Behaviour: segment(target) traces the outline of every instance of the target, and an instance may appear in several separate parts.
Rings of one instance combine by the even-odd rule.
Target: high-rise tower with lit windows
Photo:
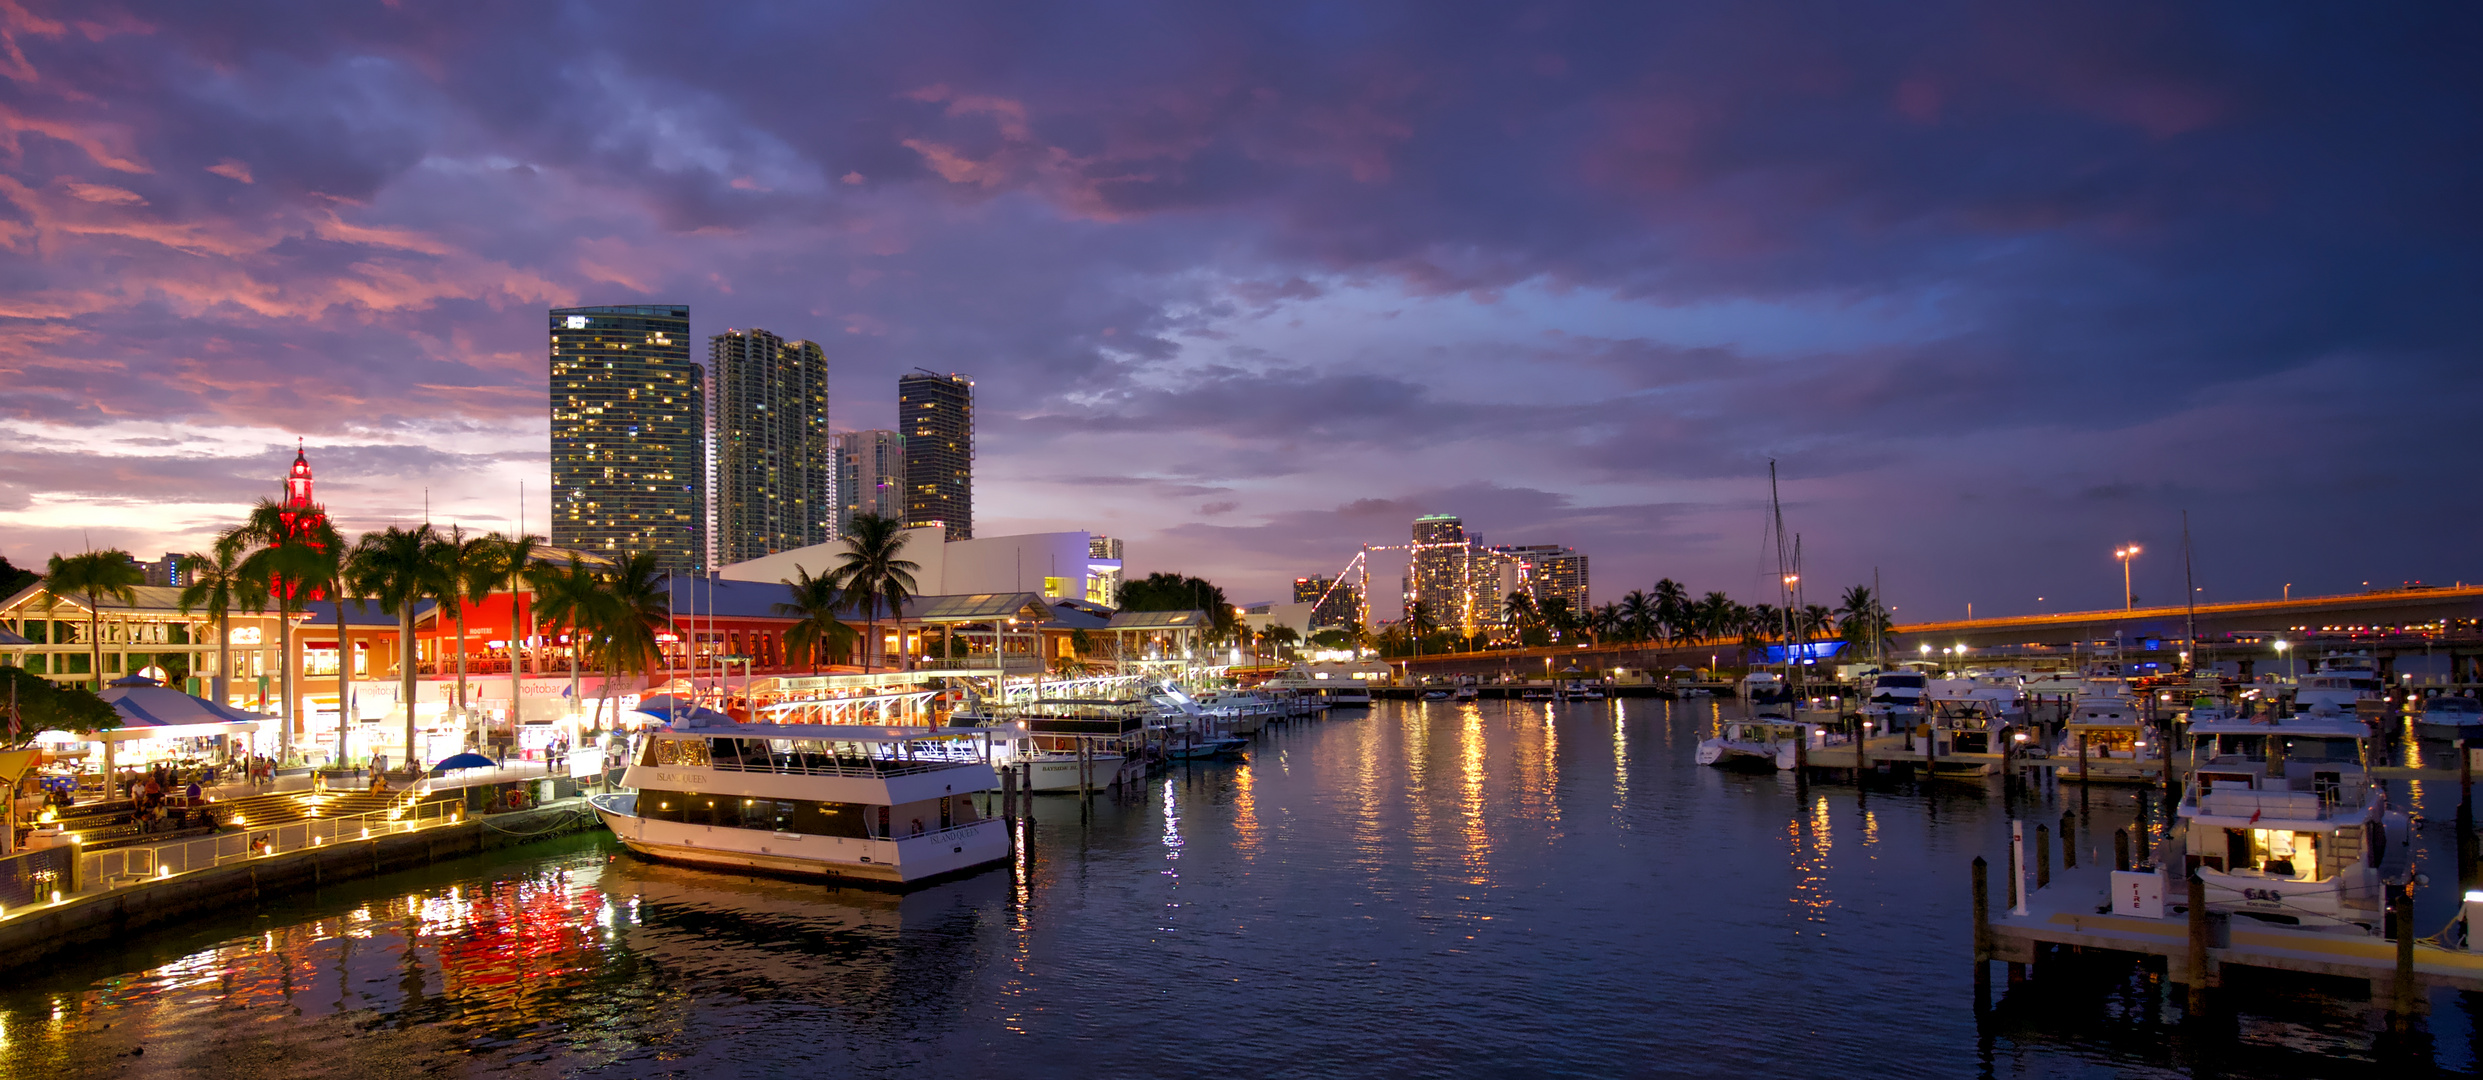
[[[730,330],[711,338],[707,373],[712,394],[715,546],[720,564],[732,564],[827,541],[836,533],[836,466],[829,426],[828,371],[822,347],[811,341],[788,341],[763,329]]]
[[[899,429],[902,435],[905,473],[904,524],[909,527],[942,527],[946,540],[965,540],[973,537],[972,478],[974,455],[973,382],[965,376],[920,370],[900,376],[898,389]]]
[[[620,305],[552,309],[549,314],[552,513],[552,544],[605,553],[655,552],[667,569],[693,571],[708,566],[707,435],[703,373],[691,357],[689,310],[683,305]]]

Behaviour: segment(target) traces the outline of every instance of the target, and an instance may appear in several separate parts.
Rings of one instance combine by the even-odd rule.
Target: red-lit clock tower
[[[300,537],[314,530],[326,521],[324,510],[313,501],[313,475],[304,451],[297,440],[297,456],[285,481],[285,498],[281,515],[287,535],[291,537]]]

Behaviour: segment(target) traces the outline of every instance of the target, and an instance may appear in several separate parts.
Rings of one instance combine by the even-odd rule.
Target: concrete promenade
[[[298,822],[273,831],[300,832],[300,839],[261,847],[261,837],[239,830],[217,837],[91,853],[85,859],[112,856],[123,866],[152,865],[152,873],[95,875],[54,902],[41,902],[0,911],[0,971],[32,963],[79,944],[150,929],[202,911],[221,911],[256,902],[262,896],[417,867],[545,837],[601,827],[582,797],[569,797],[528,810],[488,815],[463,813],[463,802],[420,804],[450,809],[366,828],[340,818],[326,822]],[[200,844],[210,845],[210,859],[193,857]],[[168,857],[175,848],[183,849],[184,862]],[[540,772],[508,779],[541,779]]]

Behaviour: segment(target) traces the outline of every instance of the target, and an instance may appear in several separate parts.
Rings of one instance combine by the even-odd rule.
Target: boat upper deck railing
[[[2339,816],[2339,811],[2360,811],[2368,801],[2368,789],[2362,785],[2349,783],[2309,790],[2275,790],[2232,787],[2220,787],[2202,794],[2194,789],[2184,797],[2183,806],[2199,816],[2255,818],[2264,823],[2288,821],[2326,821]]]
[[[916,774],[985,764],[980,757],[949,759],[888,759],[841,757],[810,754],[789,754],[760,759],[714,759],[708,767],[717,771],[785,775],[873,779]]]

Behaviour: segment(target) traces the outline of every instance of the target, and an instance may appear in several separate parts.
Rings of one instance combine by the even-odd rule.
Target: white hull
[[[1002,821],[991,820],[895,839],[819,836],[652,820],[635,816],[635,794],[594,796],[589,802],[613,833],[633,852],[654,859],[723,869],[905,883],[1007,860],[1010,841]]]
[[[1783,771],[1794,770],[1796,747],[1792,744],[1753,743],[1721,739],[1703,740],[1697,752],[1697,760],[1700,765],[1723,766],[1748,766],[1761,765]]]
[[[2161,758],[2132,759],[2127,757],[2109,758],[2091,756],[2087,761],[2085,774],[2082,779],[2079,762],[2073,756],[2065,760],[2056,758],[2052,762],[2058,781],[2069,782],[2114,783],[2145,783],[2160,782],[2165,774],[2166,762]]]
[[[1074,755],[1047,756],[1020,760],[1032,765],[1032,790],[1038,792],[1076,792],[1079,788],[1079,763]],[[1120,754],[1098,753],[1093,756],[1093,784],[1098,787],[1108,785],[1121,767],[1123,759]]]
[[[2203,867],[2199,870],[2209,911],[2255,913],[2297,920],[2307,928],[2352,924],[2371,928],[2378,920],[2384,900],[2380,873],[2366,865],[2348,870],[2325,881],[2307,882],[2248,873],[2236,874]]]

